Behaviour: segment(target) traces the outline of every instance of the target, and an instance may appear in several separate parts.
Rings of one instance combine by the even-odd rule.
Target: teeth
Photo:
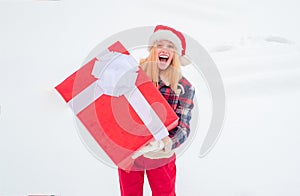
[[[166,55],[161,55],[158,57],[167,59],[169,57]]]

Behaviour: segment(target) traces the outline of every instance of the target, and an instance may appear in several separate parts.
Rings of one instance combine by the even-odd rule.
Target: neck
[[[166,72],[161,71],[159,75],[161,80],[167,85],[170,85],[169,81],[165,73]]]

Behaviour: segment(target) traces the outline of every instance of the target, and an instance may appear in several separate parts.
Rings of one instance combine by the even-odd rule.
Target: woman
[[[142,68],[147,74],[161,93],[163,95],[179,117],[179,121],[178,126],[169,132],[169,136],[159,141],[152,142],[136,153],[134,158],[136,158],[135,163],[131,171],[118,170],[119,176],[121,196],[143,196],[144,173],[146,172],[153,196],[172,196],[176,195],[175,190],[176,168],[175,162],[176,158],[175,154],[173,150],[182,144],[189,137],[191,113],[193,106],[194,89],[187,79],[183,77],[180,70],[180,66],[189,63],[184,57],[186,48],[186,43],[183,34],[176,30],[167,26],[157,25],[149,40],[150,49],[149,56],[140,62]]]

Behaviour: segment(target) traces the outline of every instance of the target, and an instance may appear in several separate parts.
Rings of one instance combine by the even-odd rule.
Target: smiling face
[[[172,62],[174,56],[175,48],[174,44],[171,42],[167,40],[159,40],[161,41],[157,41],[156,44],[157,49],[156,51],[156,55],[158,63],[158,68],[161,70],[166,70]]]

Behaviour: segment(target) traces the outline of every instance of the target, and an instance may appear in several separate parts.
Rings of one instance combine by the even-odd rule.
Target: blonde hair
[[[140,60],[140,63],[141,67],[156,86],[157,86],[159,80],[160,74],[162,75],[168,84],[166,85],[170,85],[171,89],[177,94],[179,93],[178,90],[178,86],[180,86],[178,83],[179,81],[182,77],[180,66],[180,59],[175,49],[174,51],[174,55],[172,60],[171,63],[166,70],[159,71],[158,65],[157,64],[159,63],[157,58],[156,55],[156,51],[157,47],[155,43],[154,45],[150,50],[148,57],[145,58]]]

